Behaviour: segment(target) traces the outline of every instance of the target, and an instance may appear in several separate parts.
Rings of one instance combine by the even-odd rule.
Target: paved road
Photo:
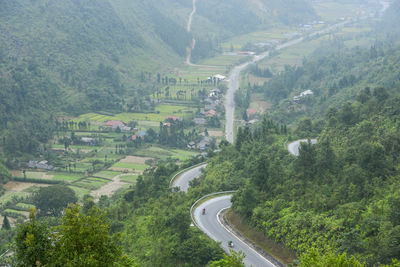
[[[187,192],[189,187],[189,182],[197,178],[201,175],[201,169],[205,168],[207,165],[207,163],[201,165],[191,169],[185,172],[180,175],[175,180],[172,184],[172,187],[179,187],[181,191]]]
[[[271,51],[267,51],[259,55],[255,55],[252,60],[248,62],[233,68],[229,76],[228,90],[225,97],[225,115],[226,119],[225,128],[225,136],[227,141],[233,144],[234,138],[234,113],[235,109],[234,94],[239,88],[240,73],[250,65],[250,64],[255,63],[269,56]],[[276,51],[292,46],[304,41],[305,37],[311,37],[328,33],[352,21],[348,20],[333,25],[319,31],[314,32],[309,34],[304,37],[300,37],[296,39],[289,41],[279,45],[275,49]]]
[[[300,143],[303,143],[308,142],[308,139],[302,139],[293,142],[288,145],[288,149],[289,153],[295,156],[298,156],[299,154]],[[316,144],[317,143],[317,139],[310,139],[310,140],[312,144]]]
[[[275,266],[270,262],[251,248],[237,238],[224,227],[220,223],[217,216],[220,211],[227,208],[231,207],[231,199],[232,195],[226,195],[214,198],[207,201],[198,206],[194,211],[193,215],[196,222],[200,229],[208,235],[209,237],[218,242],[221,242],[221,246],[225,251],[229,253],[229,249],[227,243],[229,240],[233,241],[235,251],[242,251],[246,256],[244,260],[245,265],[248,266],[260,267],[263,266],[270,267]],[[202,215],[203,208],[207,209],[206,210],[206,214]]]

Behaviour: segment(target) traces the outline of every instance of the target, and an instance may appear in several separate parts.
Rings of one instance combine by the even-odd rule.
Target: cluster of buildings
[[[212,142],[212,138],[207,136],[205,136],[197,143],[193,141],[188,143],[187,147],[190,149],[196,149],[203,150],[203,151],[210,147]]]
[[[312,29],[315,25],[322,25],[326,23],[323,21],[315,21],[317,20],[313,21],[307,24],[300,24],[299,26],[301,27],[302,31],[308,31]]]
[[[50,165],[48,161],[47,160],[39,161],[30,160],[28,163],[28,168],[36,169],[53,170],[54,168],[54,166]]]
[[[192,120],[194,121],[196,125],[205,125],[206,123],[206,118],[204,117],[217,117],[217,112],[216,110],[218,106],[222,104],[221,98],[221,94],[220,90],[218,88],[211,90],[211,91],[208,95],[208,96],[204,101],[204,112],[200,113],[201,117],[195,118]]]
[[[103,126],[106,128],[107,128],[111,129],[115,131],[118,127],[121,131],[122,132],[128,132],[132,131],[132,127],[130,127],[126,126],[123,122],[119,121],[109,121]]]

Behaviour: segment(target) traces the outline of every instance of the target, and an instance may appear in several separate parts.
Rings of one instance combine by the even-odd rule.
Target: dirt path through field
[[[124,174],[121,174],[114,177],[111,182],[110,182],[106,184],[100,188],[96,190],[91,192],[91,194],[94,198],[95,201],[98,201],[102,195],[107,195],[105,196],[111,197],[116,191],[124,186],[129,184],[129,183],[121,181],[121,176],[130,175],[135,175],[135,173],[128,173]]]

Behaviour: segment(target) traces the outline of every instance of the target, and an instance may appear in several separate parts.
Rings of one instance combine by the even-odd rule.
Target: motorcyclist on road
[[[205,211],[205,207],[204,209],[203,207],[202,214],[205,215],[206,209]]]
[[[233,247],[233,242],[232,241],[228,241],[228,247],[234,248]]]

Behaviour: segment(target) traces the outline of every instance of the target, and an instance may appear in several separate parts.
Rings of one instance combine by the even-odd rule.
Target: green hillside
[[[0,98],[0,135],[4,137],[5,150],[11,154],[34,151],[40,143],[48,140],[52,135],[53,123],[57,115],[61,112],[68,115],[94,111],[123,111],[127,96],[137,102],[153,92],[157,72],[167,73],[177,66],[183,63],[187,47],[191,44],[192,34],[186,31],[187,18],[192,8],[192,1],[153,0],[149,1],[108,0],[90,1],[59,0],[51,1],[42,0],[32,1],[15,0],[2,3],[0,7]],[[205,26],[202,30],[193,29],[193,34],[198,36],[198,52],[194,52],[197,58],[214,54],[219,40],[235,34],[253,30],[271,25],[270,12],[260,13],[252,2],[246,5],[239,1],[229,4],[222,2],[211,8],[218,13],[205,12],[204,8],[208,8],[211,2],[204,1],[204,7],[200,6],[195,21],[204,22]],[[237,27],[239,21],[247,17],[254,18],[244,27]],[[288,5],[282,3],[275,8],[286,13]],[[308,20],[313,14],[308,8],[303,17]],[[197,23],[198,29],[203,26]]]

